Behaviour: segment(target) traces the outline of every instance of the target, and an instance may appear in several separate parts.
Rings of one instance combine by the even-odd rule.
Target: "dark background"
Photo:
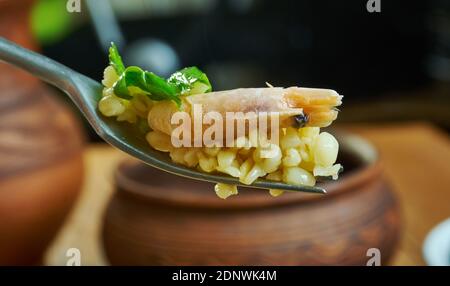
[[[240,1],[216,1],[202,12],[183,12],[183,8],[158,16],[120,17],[120,10],[115,13],[119,15],[121,28],[128,42],[132,42],[144,37],[151,37],[165,40],[175,49],[181,60],[181,66],[195,65],[206,71],[216,90],[241,87],[264,86],[266,81],[276,86],[298,86],[332,88],[345,96],[339,122],[377,122],[411,120],[429,120],[448,130],[450,126],[449,110],[450,52],[450,1],[393,1],[381,0],[381,13],[369,13],[366,8],[367,1],[314,1],[310,0],[294,1],[273,1],[244,1],[248,5],[239,5]],[[85,8],[77,17],[85,17],[67,36],[58,41],[43,46],[43,53],[99,81],[107,61],[106,51],[102,50]]]

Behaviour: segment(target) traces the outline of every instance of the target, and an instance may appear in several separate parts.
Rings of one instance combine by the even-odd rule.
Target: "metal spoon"
[[[324,189],[318,187],[290,185],[285,183],[265,180],[257,180],[251,186],[240,183],[238,179],[225,175],[205,173],[173,163],[168,155],[152,149],[142,136],[138,136],[123,123],[102,116],[97,109],[97,104],[101,96],[102,90],[101,84],[51,59],[21,47],[0,37],[0,60],[7,62],[25,70],[65,92],[80,110],[100,137],[113,146],[154,167],[173,174],[193,179],[211,182],[217,182],[242,186],[266,189],[280,189],[288,191],[294,191],[314,193],[327,193]]]

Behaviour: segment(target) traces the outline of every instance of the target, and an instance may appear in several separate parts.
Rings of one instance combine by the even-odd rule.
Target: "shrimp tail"
[[[285,90],[284,98],[291,108],[302,108],[305,115],[309,118],[305,126],[324,127],[329,126],[337,117],[339,111],[336,107],[341,105],[343,96],[338,94],[336,91],[328,89],[308,88],[294,87],[290,87]]]

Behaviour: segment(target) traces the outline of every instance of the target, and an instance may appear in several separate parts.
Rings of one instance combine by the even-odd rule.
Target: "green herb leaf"
[[[167,81],[172,84],[178,87],[178,88],[182,94],[193,94],[191,93],[194,89],[198,93],[203,93],[212,91],[212,87],[206,74],[196,67],[188,67],[183,69],[172,74]]]
[[[109,60],[111,64],[120,78],[113,84],[114,93],[119,97],[129,100],[133,98],[133,94],[137,92],[145,94],[151,99],[156,101],[165,100],[173,100],[180,108],[181,104],[181,96],[209,92],[213,89],[212,88],[208,78],[201,70],[196,67],[188,67],[174,73],[166,80],[151,72],[145,71],[136,66],[125,67],[123,63],[118,50],[115,44],[113,42],[109,50]]]
[[[125,99],[130,99],[133,97],[128,87],[134,87],[139,88],[140,91],[145,94],[151,99],[156,101],[165,100],[172,100],[176,102],[179,107],[181,103],[179,96],[179,91],[177,87],[167,82],[167,81],[153,73],[145,71],[136,66],[130,66],[125,69],[117,82],[113,85],[114,93],[118,96]]]
[[[112,65],[118,75],[120,75],[124,72],[125,68],[120,55],[118,51],[117,47],[112,41],[111,46],[109,49],[109,60],[111,67]]]

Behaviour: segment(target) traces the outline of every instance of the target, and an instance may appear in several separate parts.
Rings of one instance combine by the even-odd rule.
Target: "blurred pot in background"
[[[327,196],[298,193],[287,193],[273,199],[266,191],[244,188],[240,188],[240,194],[225,201],[218,199],[213,190],[214,184],[186,179],[171,175],[137,162],[125,162],[119,168],[116,174],[117,191],[106,211],[103,236],[106,255],[112,265],[365,265],[370,258],[366,255],[372,247],[381,251],[381,263],[385,264],[392,255],[399,237],[400,223],[398,203],[384,177],[378,157],[372,146],[358,137],[342,136],[339,162],[347,169],[340,180],[326,183]]]
[[[82,153],[82,133],[78,122],[66,106],[56,99],[48,88],[32,76],[4,63],[0,63],[0,265],[33,264],[39,263],[43,252],[58,230],[74,202],[79,191],[83,174]],[[2,0],[0,4],[0,35],[30,49],[36,48],[29,30],[29,11],[33,1],[24,1]]]

